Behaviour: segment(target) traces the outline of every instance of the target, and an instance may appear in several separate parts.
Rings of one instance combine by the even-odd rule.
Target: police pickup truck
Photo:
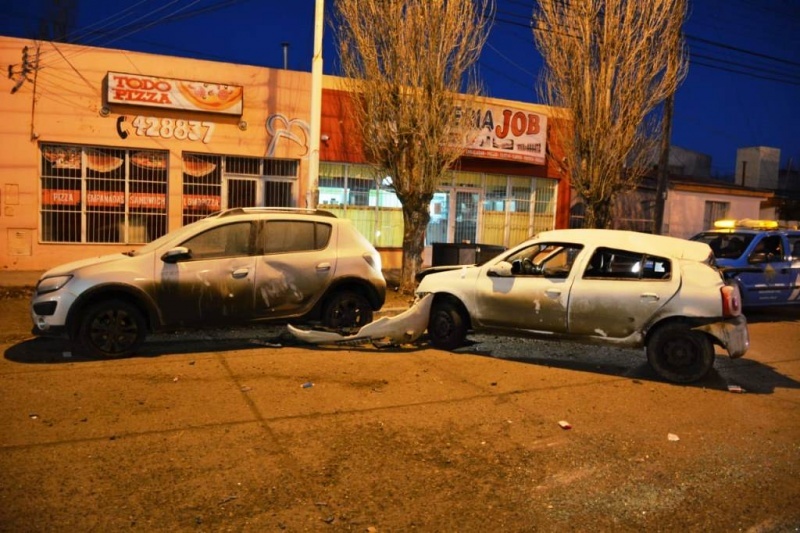
[[[695,235],[692,240],[704,242],[710,246],[715,254],[717,266],[731,279],[735,280],[739,285],[744,308],[750,307],[782,305],[800,305],[800,230],[781,228],[776,221],[743,219],[741,220],[720,220],[714,223],[714,228]]]

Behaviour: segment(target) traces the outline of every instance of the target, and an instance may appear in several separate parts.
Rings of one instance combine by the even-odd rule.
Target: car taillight
[[[741,302],[738,287],[733,285],[724,285],[721,289],[723,317],[734,317],[741,314]]]

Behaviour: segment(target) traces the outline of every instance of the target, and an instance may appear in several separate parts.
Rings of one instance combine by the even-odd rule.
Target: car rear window
[[[692,240],[703,242],[710,246],[716,258],[725,259],[739,259],[750,244],[754,237],[753,233],[728,233],[706,232],[693,237]]]
[[[267,221],[263,238],[264,254],[306,251],[323,249],[327,246],[332,230],[331,225],[309,221]]]
[[[671,278],[671,261],[663,257],[601,247],[595,250],[584,273],[583,277],[589,279],[663,280]]]

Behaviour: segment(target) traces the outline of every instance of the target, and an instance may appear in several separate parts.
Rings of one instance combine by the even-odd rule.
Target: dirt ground
[[[713,375],[693,386],[676,386],[658,380],[637,351],[493,338],[476,338],[474,344],[454,354],[431,349],[424,343],[390,350],[366,346],[332,348],[291,345],[271,330],[207,331],[156,336],[139,357],[114,361],[82,360],[63,341],[31,338],[25,291],[0,290],[0,346],[5,354],[0,363],[0,531],[509,531],[799,531],[800,520],[800,312],[756,316],[751,322],[752,349],[742,361],[719,357]],[[404,305],[394,293],[386,307]],[[729,385],[742,386],[744,393],[731,392]]]

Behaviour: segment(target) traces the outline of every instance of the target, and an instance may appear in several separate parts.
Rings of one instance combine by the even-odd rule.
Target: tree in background
[[[603,228],[611,226],[614,201],[619,193],[633,188],[651,168],[663,122],[658,107],[676,91],[686,74],[687,62],[681,29],[686,15],[686,0],[539,0],[533,19],[534,38],[545,64],[540,86],[540,96],[544,103],[564,108],[569,115],[570,127],[553,128],[551,134],[565,151],[564,163],[570,174],[572,185],[585,203],[585,226]]]
[[[493,0],[337,0],[337,37],[342,71],[352,98],[352,115],[361,133],[365,155],[368,161],[391,177],[395,192],[402,205],[404,225],[402,270],[400,290],[409,294],[415,287],[415,276],[421,267],[426,228],[430,219],[429,206],[439,182],[465,150],[473,128],[467,110],[479,90],[474,68],[487,37],[494,8]]]

